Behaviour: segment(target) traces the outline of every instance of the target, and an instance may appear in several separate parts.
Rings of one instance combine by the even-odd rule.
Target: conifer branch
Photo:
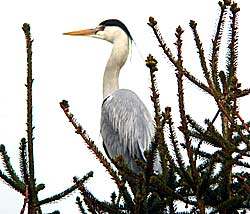
[[[132,200],[129,195],[126,187],[125,186],[125,182],[121,180],[116,171],[115,172],[109,162],[99,150],[97,147],[87,134],[85,130],[83,130],[82,126],[78,123],[74,117],[74,116],[69,110],[69,106],[68,101],[64,100],[60,102],[60,106],[71,124],[72,124],[76,131],[75,132],[80,135],[83,140],[86,144],[88,149],[93,152],[96,157],[100,162],[107,170],[114,180],[123,195],[124,199],[129,203],[132,203]]]
[[[221,117],[222,115],[222,121],[225,121],[222,124],[224,130],[225,128],[225,124],[228,124],[229,121],[233,126],[241,138],[243,142],[247,145],[249,144],[249,142],[242,132],[242,130],[235,124],[235,120],[234,119],[229,113],[225,107],[225,101],[223,101],[215,97],[214,97],[218,107],[222,114]],[[228,122],[225,122],[226,121]]]
[[[213,87],[213,86],[210,74],[207,67],[206,60],[202,43],[199,37],[199,35],[197,31],[197,23],[194,21],[192,20],[191,19],[189,24],[193,32],[195,43],[196,41],[196,46],[198,50],[199,57],[201,66],[203,71],[204,77],[205,77],[209,87],[212,91]]]
[[[19,155],[20,169],[23,181],[27,186],[29,178],[28,171],[27,154],[27,143],[25,138],[22,138],[20,144],[19,151]]]
[[[175,155],[178,165],[177,167],[173,161],[171,161],[172,168],[173,167],[175,167],[175,169],[180,176],[180,177],[184,178],[189,185],[193,185],[193,181],[189,174],[187,172],[185,165],[185,163],[180,152],[179,143],[176,137],[176,133],[174,129],[174,124],[171,113],[171,108],[169,107],[166,108],[166,113],[167,117],[166,118],[166,122],[168,125],[169,133],[169,137],[171,141],[172,147],[173,145]]]
[[[20,212],[20,214],[24,214],[26,206],[28,202],[28,197],[29,199],[28,194],[28,186],[26,186],[25,190],[25,194],[23,206]]]
[[[236,115],[241,122],[244,128],[250,133],[250,128],[248,124],[246,123],[245,123],[244,119],[240,116],[239,111],[236,111]]]
[[[240,10],[237,5],[237,3],[233,3],[230,8],[231,14],[233,15],[230,15],[231,24],[229,29],[230,37],[230,42],[228,46],[228,55],[227,60],[228,82],[229,87],[231,84],[232,78],[235,77],[237,68],[238,54],[238,13]]]
[[[238,92],[237,97],[238,98],[246,96],[250,94],[250,88],[246,88],[248,89],[241,90]]]
[[[197,86],[205,92],[211,95],[213,94],[213,92],[210,88],[200,81],[189,72],[184,68],[183,71],[186,78],[191,82]]]
[[[138,184],[140,176],[140,174],[137,174],[132,171],[128,166],[121,155],[119,155],[112,160],[116,167],[117,167],[119,175],[121,176],[124,183],[127,181],[130,187],[133,194],[136,194],[136,192],[138,188]],[[120,193],[122,193],[125,200],[129,205],[127,206],[132,206],[132,200],[131,198],[126,191],[124,191]],[[137,160],[135,160],[137,165],[143,169],[145,169],[145,163],[141,161]]]
[[[224,28],[226,15],[227,13],[227,6],[229,6],[225,3],[219,2],[219,3],[221,10],[216,32],[213,40],[212,41],[212,52],[210,62],[211,72],[214,88],[216,89],[216,93],[218,97],[221,94],[219,80],[218,78],[219,76],[218,68],[219,54],[220,47],[222,35]]]
[[[171,63],[177,67],[176,59],[174,57],[170,49],[171,48],[168,48],[161,34],[157,25],[157,21],[152,17],[149,17],[149,21],[148,24],[152,29],[157,39],[160,46],[163,50],[164,52],[171,62]]]
[[[235,127],[235,122],[234,120],[228,112],[225,107],[225,101],[223,101],[215,97],[214,97],[218,107],[222,114],[222,121],[224,121],[222,124],[224,130],[225,128],[225,123],[227,125],[229,121],[233,126],[234,124],[234,127],[241,138],[241,139],[247,146],[249,143],[249,142],[242,132],[242,130],[236,125]],[[226,123],[224,122],[227,120],[228,122]],[[226,119],[225,121],[225,119],[226,117]]]
[[[176,76],[177,76],[178,93],[177,95],[178,97],[179,113],[181,121],[181,127],[179,127],[179,130],[183,133],[185,141],[185,148],[186,148],[190,166],[191,170],[191,173],[193,182],[196,182],[196,179],[198,179],[198,174],[196,170],[196,163],[193,156],[193,150],[191,146],[191,140],[188,131],[188,123],[186,117],[185,106],[184,101],[183,80],[183,74],[184,76],[183,69],[182,48],[182,39],[181,37],[183,33],[184,32],[180,26],[176,29],[176,34],[175,34],[177,39],[176,43],[175,43],[177,47],[177,62],[178,64]]]
[[[118,208],[114,206],[113,205],[106,202],[101,202],[92,195],[85,187],[83,183],[79,182],[79,180],[75,177],[74,176],[74,181],[77,186],[77,187],[80,191],[83,196],[84,201],[88,208],[91,213],[106,213],[104,212],[111,213],[120,213]]]
[[[19,185],[14,181],[6,175],[0,170],[0,178],[5,182],[12,188],[15,189],[15,190],[23,195],[25,191],[26,190],[21,189],[20,186],[21,185]]]
[[[123,155],[119,155],[117,156],[113,159],[112,160],[112,161],[118,169],[119,170],[118,173],[122,176],[130,177],[134,179],[137,179],[137,175],[129,168],[127,163],[125,162],[123,157],[121,156]],[[134,160],[136,161],[137,164],[138,162],[138,160]]]
[[[179,128],[183,134],[185,139],[185,143],[188,150],[188,155],[191,162],[192,159],[191,150],[189,150],[191,143],[191,141],[188,134],[188,126],[186,118],[185,108],[184,101],[183,80],[183,68],[182,49],[181,51],[182,45],[182,41],[181,36],[184,31],[182,30],[180,26],[176,29],[176,32],[177,42],[175,43],[177,47],[177,53],[178,61],[177,59],[178,66],[176,75],[177,79],[178,89],[178,97],[179,111],[181,122],[181,127],[179,127]]]
[[[218,116],[220,111],[218,110],[213,118],[211,122],[208,119],[205,121],[208,126],[207,126],[206,130],[203,128],[192,119],[191,116],[187,115],[187,118],[190,125],[193,131],[190,131],[190,135],[193,137],[197,138],[199,141],[197,148],[196,150],[195,148],[196,153],[195,155],[195,159],[197,159],[197,151],[199,151],[201,146],[204,141],[206,141],[206,143],[211,144],[215,147],[219,147],[220,148],[224,146],[223,141],[224,143],[224,140],[220,133],[219,133],[213,125],[216,120]]]
[[[159,179],[153,179],[152,178],[151,183],[156,189],[157,187],[157,192],[165,196],[166,197],[172,196],[177,200],[179,200],[187,204],[193,205],[195,206],[197,205],[196,201],[190,200],[186,197],[173,190],[166,185],[162,185],[162,182],[159,181]]]
[[[196,85],[207,93],[212,95],[212,93],[211,89],[197,79],[184,68],[179,68],[179,66],[171,51],[167,46],[165,42],[162,37],[157,25],[157,21],[152,17],[149,17],[149,22],[148,24],[152,29],[159,43],[159,45],[170,61],[175,67],[178,70],[182,70],[182,71],[187,78]]]
[[[231,21],[231,25],[229,29],[230,37],[230,43],[228,47],[227,65],[228,77],[227,81],[228,83],[229,91],[231,96],[229,98],[227,103],[228,105],[232,105],[231,115],[232,119],[232,121],[229,128],[229,132],[228,134],[232,135],[237,125],[236,121],[237,117],[238,108],[237,103],[237,99],[240,86],[240,85],[236,76],[237,63],[238,53],[238,29],[237,14],[239,10],[239,9],[236,3],[233,3],[230,8],[231,13],[230,16]],[[231,100],[232,104],[230,102]]]
[[[88,214],[86,213],[81,200],[80,197],[77,196],[76,199],[76,203],[78,206],[79,210],[81,214]]]
[[[17,175],[11,164],[10,159],[5,149],[5,147],[2,143],[0,146],[0,155],[2,159],[4,167],[5,167],[6,171],[8,174],[11,180],[12,179],[14,183],[15,181],[16,186],[19,190],[17,191],[24,193],[25,186],[24,184]]]
[[[67,196],[77,189],[78,186],[75,184],[73,185],[62,192],[54,195],[50,197],[44,199],[40,201],[39,201],[38,205],[40,206],[46,204],[60,200]],[[79,183],[82,184],[87,181],[90,177],[93,177],[93,173],[92,171],[88,173],[85,176],[79,180]]]
[[[29,186],[29,208],[30,212],[34,209],[33,205],[37,204],[38,200],[35,188],[36,187],[35,180],[34,166],[33,145],[33,141],[34,139],[33,134],[33,130],[34,128],[32,122],[32,85],[33,81],[32,74],[32,45],[33,41],[31,38],[30,29],[30,25],[26,23],[24,23],[22,28],[24,32],[26,40],[27,61],[27,82],[25,86],[26,86],[27,90],[27,123],[26,121],[27,129],[26,131],[27,133],[28,153],[29,173],[28,188]]]
[[[157,148],[158,148],[161,160],[162,173],[165,174],[167,173],[167,166],[168,160],[170,156],[167,147],[163,144],[165,144],[164,133],[161,120],[162,120],[162,117],[160,108],[159,93],[157,87],[155,72],[158,70],[157,65],[157,60],[151,55],[147,56],[146,65],[150,70],[151,84],[151,94],[152,92],[151,99],[152,100],[154,107],[154,111],[155,115],[154,118],[155,128],[154,139],[152,143],[151,142],[152,146],[150,153],[149,151],[148,160],[148,165],[147,165],[149,173],[153,174],[149,172],[153,172],[153,167],[157,153]]]
[[[216,166],[217,160],[218,162],[217,155],[212,155],[212,157],[204,164],[202,165],[206,165],[205,169],[206,170],[201,173],[201,170],[197,170],[202,174],[200,181],[198,185],[198,191],[197,197],[200,198],[204,198],[210,186],[214,185],[215,182],[217,182],[217,180],[214,181],[214,171]],[[200,169],[202,169],[201,167]]]
[[[87,145],[88,149],[89,149],[94,153],[97,158],[103,165],[107,170],[113,178],[117,184],[120,184],[120,179],[117,174],[112,168],[109,162],[103,155],[99,150],[94,143],[87,134],[85,130],[83,130],[81,125],[77,122],[72,113],[71,112],[70,114],[68,101],[64,100],[61,103],[60,101],[60,106],[64,112],[70,123],[72,124],[76,131],[75,132],[81,136],[81,137]]]

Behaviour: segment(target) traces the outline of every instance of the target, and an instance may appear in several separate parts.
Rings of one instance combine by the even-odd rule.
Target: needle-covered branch
[[[84,201],[87,206],[89,211],[92,213],[118,213],[116,214],[122,213],[120,210],[121,208],[107,202],[103,202],[99,201],[96,197],[92,196],[94,195],[88,191],[85,187],[83,183],[79,182],[79,180],[75,177],[74,176],[74,181],[80,191],[83,196]]]
[[[20,165],[21,179],[17,174],[11,164],[10,159],[5,149],[5,146],[1,144],[0,147],[0,153],[5,171],[0,170],[0,178],[5,182],[12,188],[24,196],[24,203],[20,213],[36,214],[42,214],[41,205],[47,204],[61,199],[68,195],[78,188],[74,185],[62,192],[51,197],[39,201],[38,196],[38,192],[45,188],[45,184],[40,184],[36,185],[36,181],[34,169],[34,160],[33,145],[34,141],[33,132],[34,129],[32,119],[33,121],[32,110],[33,106],[32,101],[32,85],[33,81],[32,74],[32,44],[33,40],[31,39],[30,28],[29,24],[24,23],[22,28],[24,32],[26,41],[27,67],[27,81],[25,85],[26,86],[27,96],[26,100],[27,108],[27,123],[26,121],[27,128],[26,130],[27,134],[27,138],[22,138],[20,143],[19,150],[19,163]],[[89,177],[93,175],[90,173],[78,182],[83,182]],[[59,211],[55,211],[52,213],[59,213]]]
[[[218,97],[221,93],[219,79],[218,65],[219,59],[219,51],[221,46],[221,42],[222,36],[224,29],[228,6],[230,5],[228,1],[223,1],[225,2],[219,2],[219,5],[221,9],[221,14],[220,12],[219,20],[217,25],[217,29],[213,40],[212,41],[212,51],[211,55],[210,64],[211,73],[213,84],[215,91],[214,91],[217,95]]]
[[[28,161],[27,152],[27,142],[25,138],[22,138],[20,143],[19,152],[19,157],[20,169],[22,177],[23,180],[26,185],[28,184],[29,176],[28,167],[28,163],[27,159]]]
[[[155,129],[154,138],[152,142],[151,148],[148,154],[147,160],[148,162],[148,168],[149,172],[153,172],[153,168],[155,161],[156,163],[157,155],[157,149],[158,149],[161,161],[162,174],[166,174],[167,172],[167,165],[168,161],[170,158],[169,152],[165,144],[164,129],[162,125],[162,120],[163,118],[161,113],[159,97],[160,96],[157,88],[156,77],[155,73],[158,69],[157,66],[157,62],[155,58],[151,55],[149,55],[146,60],[146,65],[149,69],[150,71],[151,83],[151,94],[152,92],[151,98],[154,108],[154,121]]]
[[[197,29],[197,23],[195,21],[191,20],[189,24],[193,32],[194,38],[198,51],[200,62],[203,72],[204,75],[208,84],[209,88],[211,88],[212,89],[213,87],[210,73],[209,73],[208,69],[204,52],[203,45],[199,37],[199,35]]]
[[[76,190],[78,186],[75,184],[73,185],[62,192],[54,195],[45,199],[44,199],[40,201],[39,200],[39,205],[47,204],[53,202],[63,199],[65,197],[69,196],[72,192]],[[79,179],[79,184],[82,184],[87,181],[90,177],[93,177],[93,172],[90,172],[86,174],[83,178]]]
[[[21,180],[14,170],[10,161],[10,159],[5,149],[5,147],[2,143],[0,146],[0,155],[2,159],[4,167],[5,167],[6,171],[8,174],[10,179],[14,182],[16,187],[17,187],[19,192],[24,193],[25,189],[25,185]]]
[[[14,181],[6,175],[0,170],[0,178],[5,182],[12,188],[16,190],[16,191],[22,193],[20,194],[24,194],[24,190],[20,188],[20,186]]]
[[[29,210],[29,214],[33,214],[35,212],[36,206],[38,202],[38,199],[36,191],[36,184],[35,179],[34,164],[33,143],[34,138],[33,135],[33,128],[34,130],[33,124],[32,107],[33,109],[32,98],[32,85],[33,81],[32,72],[32,45],[33,41],[31,38],[30,29],[30,25],[26,23],[24,23],[22,28],[24,32],[26,41],[27,61],[27,81],[25,87],[26,85],[27,91],[27,123],[26,121],[27,128],[26,132],[27,132],[28,154],[28,159],[29,177],[28,182]],[[39,209],[39,213],[41,213],[40,207]]]
[[[81,214],[87,214],[84,208],[81,200],[79,196],[77,196],[76,199],[76,203],[78,206],[79,210]]]
[[[60,102],[60,106],[71,124],[72,124],[76,131],[75,132],[80,135],[84,142],[87,146],[89,150],[93,152],[96,157],[100,162],[106,169],[112,177],[117,185],[119,189],[121,189],[124,197],[126,201],[132,203],[132,199],[130,198],[126,187],[124,181],[122,181],[115,170],[114,170],[109,162],[99,150],[97,147],[87,134],[85,130],[83,130],[82,126],[78,123],[74,117],[74,116],[69,110],[69,106],[68,101],[64,100]]]
[[[187,78],[193,83],[206,92],[206,93],[211,94],[213,94],[212,93],[211,89],[201,82],[189,72],[184,68],[180,68],[170,49],[171,48],[168,48],[161,34],[159,28],[158,30],[157,22],[152,16],[151,18],[150,16],[148,25],[151,27],[158,41],[160,46],[170,61],[175,67],[178,71],[178,69],[182,71]]]
[[[183,66],[182,53],[182,42],[181,38],[182,30],[178,27],[176,33],[177,40],[175,44],[177,47],[177,54],[175,57],[167,46],[158,28],[157,23],[154,18],[150,17],[148,24],[152,29],[161,48],[177,71],[177,77],[179,105],[179,112],[181,119],[181,127],[178,129],[184,134],[185,142],[180,144],[188,153],[189,165],[185,162],[175,135],[173,123],[170,115],[164,123],[168,124],[170,135],[169,134],[170,141],[173,147],[177,165],[174,171],[181,177],[178,181],[181,186],[181,192],[187,196],[196,197],[197,204],[193,206],[193,210],[198,209],[200,213],[205,213],[207,207],[213,207],[214,211],[218,211],[224,213],[229,211],[228,205],[231,203],[230,207],[231,211],[237,209],[240,203],[242,208],[246,208],[242,203],[247,203],[247,199],[241,201],[235,196],[235,192],[232,188],[234,171],[234,166],[243,166],[247,168],[250,166],[244,158],[248,157],[250,145],[249,140],[249,126],[239,114],[238,98],[249,94],[249,89],[241,90],[241,85],[238,81],[236,70],[237,70],[238,48],[238,16],[239,8],[237,4],[228,0],[218,2],[221,10],[215,35],[212,41],[212,49],[210,59],[206,59],[202,43],[197,30],[197,23],[194,21],[190,21],[190,26],[192,30],[203,74],[207,82],[207,85],[203,84],[188,72]],[[204,90],[209,96],[213,97],[218,109],[212,121],[204,120],[207,126],[206,130],[196,123],[190,116],[186,116],[184,103],[183,82],[182,77],[185,76],[197,87]],[[223,48],[221,44],[225,31],[229,32],[229,39],[228,52],[225,58],[227,67],[227,72],[218,70],[221,54],[220,48]],[[219,128],[213,124],[220,114],[221,116],[221,127]],[[217,150],[213,152],[203,149],[210,146]],[[230,27],[228,28],[224,27],[229,19]],[[246,147],[240,150],[240,145]],[[210,62],[208,69],[207,62]],[[215,184],[218,187],[214,188]]]

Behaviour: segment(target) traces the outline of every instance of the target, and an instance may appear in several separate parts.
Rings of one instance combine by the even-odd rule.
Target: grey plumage
[[[119,89],[114,92],[108,97],[104,101],[102,106],[101,121],[101,134],[103,138],[103,143],[109,156],[112,158],[116,157],[118,155],[122,155],[127,164],[135,173],[140,171],[137,165],[134,160],[137,159],[141,160],[145,160],[144,151],[148,149],[150,144],[153,131],[152,119],[150,115],[145,106],[138,96],[133,92],[129,90],[125,89]]]

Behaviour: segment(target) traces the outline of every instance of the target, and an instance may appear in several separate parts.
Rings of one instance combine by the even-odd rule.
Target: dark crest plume
[[[128,29],[125,24],[120,21],[121,20],[115,19],[110,19],[106,20],[100,23],[99,25],[106,26],[115,26],[119,27],[128,35],[131,40],[133,40],[133,39]]]

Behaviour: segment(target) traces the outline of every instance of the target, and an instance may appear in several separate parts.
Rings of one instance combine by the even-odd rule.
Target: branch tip
[[[149,19],[149,23],[148,24],[149,26],[154,27],[156,24],[157,26],[157,21],[153,18],[155,17],[150,16]]]
[[[152,69],[152,68],[156,67],[157,63],[158,63],[156,59],[150,54],[149,55],[145,61],[146,62],[146,66]]]
[[[190,20],[189,25],[191,28],[196,28],[197,27],[197,23],[193,20]]]

